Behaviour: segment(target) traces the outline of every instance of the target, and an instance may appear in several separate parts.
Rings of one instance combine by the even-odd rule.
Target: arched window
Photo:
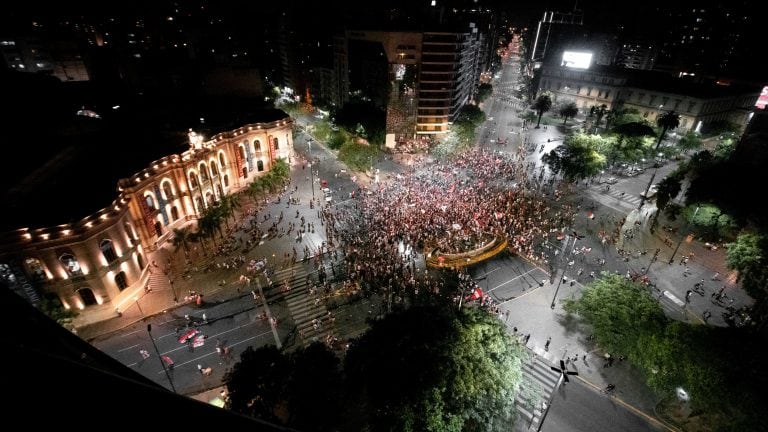
[[[143,257],[141,254],[137,254],[136,256],[137,260],[137,265],[138,263],[139,268],[143,270],[144,266],[145,267],[143,259]]]
[[[225,188],[229,186],[229,180],[228,175],[225,174],[223,178]]]
[[[102,240],[99,246],[101,250],[104,257],[109,264],[114,261],[118,258],[115,252],[112,241],[108,239],[104,239],[106,240]]]
[[[91,289],[87,287],[83,288],[79,288],[77,292],[83,303],[85,307],[90,306],[98,304],[97,303],[96,297]]]
[[[173,206],[171,209],[171,216],[173,221],[175,221],[179,219],[179,212],[177,206]]]
[[[25,258],[25,264],[29,274],[33,279],[38,280],[44,280],[46,275],[44,269],[42,262],[36,258],[31,258]]]
[[[226,163],[224,155],[224,153],[219,153],[219,162],[222,167],[226,167]]]
[[[198,167],[199,171],[199,174],[203,182],[208,181],[209,177],[208,175],[208,171],[206,166],[205,163],[200,163]]]
[[[165,181],[162,186],[164,197],[167,200],[173,199],[175,194],[174,194],[172,186],[170,181]]]
[[[240,155],[242,161],[245,162],[246,158],[247,158],[245,148],[242,146],[238,146]]]
[[[242,172],[243,178],[247,178],[248,172],[247,166],[246,168],[245,165],[242,169]]]
[[[216,194],[220,197],[224,196],[223,195],[223,191],[222,193],[221,186],[218,184],[217,183],[215,187],[216,191]]]
[[[261,144],[259,140],[255,140],[254,143],[254,147],[256,152],[261,152]]]
[[[119,290],[121,291],[128,287],[128,284],[126,275],[124,271],[120,271],[122,272],[117,273],[114,278],[114,281]]]
[[[148,207],[153,210],[157,209],[154,199],[151,195],[146,195],[145,198],[146,202]]]
[[[276,136],[273,140],[274,151],[279,149],[279,144],[278,139]]]
[[[210,164],[211,174],[212,172],[212,177],[217,178],[219,175],[218,169],[216,164],[213,160]]]
[[[191,190],[192,189],[197,189],[198,187],[198,182],[196,176],[194,172],[190,172],[188,176],[189,176],[189,181]]]
[[[264,171],[264,164],[262,160],[258,160],[257,163],[257,169],[259,172]]]
[[[163,226],[162,222],[158,220],[158,221],[155,222],[155,230],[158,237],[159,237],[162,235],[163,231]]]
[[[76,258],[72,254],[66,253],[61,255],[59,259],[60,263],[63,265],[69,276],[73,276],[82,275],[82,270]]]
[[[198,196],[196,196],[194,200],[195,204],[195,209],[198,214],[202,213],[205,208],[203,205],[201,198]]]

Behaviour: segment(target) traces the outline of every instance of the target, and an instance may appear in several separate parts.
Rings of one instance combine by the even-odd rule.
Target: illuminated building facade
[[[669,111],[674,111],[680,115],[680,130],[699,132],[702,128],[714,122],[727,121],[745,128],[760,93],[759,88],[752,86],[726,85],[718,83],[701,83],[673,77],[658,72],[598,66],[581,69],[563,66],[543,65],[539,92],[550,92],[556,104],[571,100],[583,111],[604,105],[610,109],[634,109],[650,122],[655,122],[658,117]]]
[[[255,179],[269,171],[277,159],[290,160],[293,154],[292,119],[287,116],[271,122],[247,124],[237,129],[217,134],[207,140],[190,130],[190,148],[182,153],[169,155],[151,163],[143,170],[118,182],[116,199],[108,206],[73,223],[43,228],[23,228],[3,234],[0,244],[0,277],[4,283],[34,304],[40,301],[39,293],[59,298],[66,309],[75,308],[81,311],[78,321],[93,322],[114,317],[117,309],[125,310],[149,280],[147,253],[154,250],[173,237],[173,230],[198,219],[206,209],[226,195],[243,190]]]

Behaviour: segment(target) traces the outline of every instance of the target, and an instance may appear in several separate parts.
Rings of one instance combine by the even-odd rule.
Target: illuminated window
[[[210,168],[211,168],[212,177],[217,178],[219,175],[218,169],[216,164],[215,162],[211,162]]]
[[[208,171],[206,165],[203,163],[201,163],[198,168],[199,168],[200,176],[203,182],[208,181],[209,177],[208,176]]]
[[[114,261],[118,258],[115,252],[112,241],[108,239],[104,239],[100,244],[100,248],[104,257],[109,264]]]
[[[174,197],[173,189],[171,185],[170,181],[167,181],[163,182],[163,189],[164,197],[166,200],[171,199]]]
[[[259,172],[264,171],[264,164],[262,160],[258,160],[257,163],[257,169]]]
[[[150,195],[146,195],[145,198],[146,203],[149,208],[153,210],[157,208],[154,201],[153,197]]]
[[[222,167],[226,167],[226,165],[225,158],[223,153],[220,153],[219,156],[219,162]]]
[[[115,283],[119,290],[121,291],[128,287],[128,284],[126,275],[124,271],[122,271],[115,275],[114,280]]]
[[[273,140],[274,151],[279,149],[279,143],[278,138],[275,137]]]
[[[26,258],[24,261],[29,274],[33,279],[38,280],[45,280],[45,273],[43,265],[41,261],[36,258]]]
[[[256,152],[261,152],[261,144],[259,140],[255,140],[254,143],[254,147]]]
[[[62,264],[69,275],[72,276],[82,275],[82,270],[76,258],[72,254],[66,253],[61,255],[59,259],[60,263]]]

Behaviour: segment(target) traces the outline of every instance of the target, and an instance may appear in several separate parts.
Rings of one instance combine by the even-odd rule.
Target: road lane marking
[[[201,359],[205,358],[214,354],[216,354],[216,350],[184,362],[175,364],[174,370],[175,369],[180,366],[183,366],[187,364],[194,363]],[[240,341],[233,344],[227,345],[230,347],[238,345],[261,337],[267,335],[271,335],[273,331],[269,330],[271,331],[264,332]],[[157,372],[159,374],[165,373],[162,370]]]
[[[135,348],[139,346],[140,345],[136,344],[119,350],[117,352],[119,353],[131,349]]]
[[[537,268],[532,268],[532,269],[513,278],[489,290],[489,292],[491,292],[498,288],[499,288],[518,279],[519,279],[532,272],[538,270]]]

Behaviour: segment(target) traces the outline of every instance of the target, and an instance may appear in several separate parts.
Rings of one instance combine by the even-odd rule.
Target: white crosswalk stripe
[[[523,379],[520,392],[515,400],[515,406],[523,421],[518,423],[529,425],[529,429],[535,429],[537,427],[543,413],[544,405],[543,403],[548,401],[556,386],[559,378],[559,374],[551,369],[539,356],[535,356],[530,363],[523,365]]]
[[[306,265],[296,265],[276,271],[272,278],[274,282],[274,291],[279,292],[284,298],[299,335],[299,340],[306,344],[316,341],[322,341],[324,336],[333,329],[333,322],[322,297],[322,290],[318,289],[315,294],[310,294],[310,285],[317,284],[318,276],[317,272],[312,270]],[[283,287],[287,280],[290,290],[285,291]],[[310,280],[307,284],[307,275],[310,275]]]

